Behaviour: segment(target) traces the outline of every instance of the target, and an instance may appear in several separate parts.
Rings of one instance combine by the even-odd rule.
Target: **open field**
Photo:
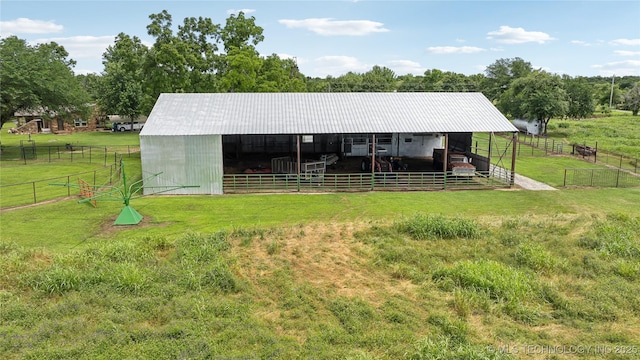
[[[638,130],[640,127],[640,116],[633,116],[627,112],[618,112],[614,111],[611,116],[593,118],[578,120],[560,120],[552,119],[549,124],[548,135],[552,138],[564,141],[571,144],[586,144],[593,147],[597,144],[598,148],[636,158],[640,158],[640,134]]]
[[[112,223],[121,204],[104,202],[94,209],[71,200],[1,213],[2,239],[0,246],[0,354],[4,358],[270,358],[422,359],[427,358],[543,358],[541,349],[583,353],[568,358],[631,358],[640,349],[640,237],[640,189],[578,190],[548,192],[492,191],[193,197],[153,197],[131,203],[147,218],[138,226],[113,227]]]

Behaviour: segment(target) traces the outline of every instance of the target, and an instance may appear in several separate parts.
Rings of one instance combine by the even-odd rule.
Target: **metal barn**
[[[198,185],[168,192],[174,194],[222,194],[231,190],[231,184],[244,179],[249,183],[250,177],[225,174],[225,161],[241,156],[269,156],[290,155],[289,172],[283,177],[256,177],[261,184],[267,181],[289,184],[293,176],[296,190],[300,191],[300,183],[306,179],[301,175],[308,164],[302,157],[325,158],[330,154],[342,159],[371,156],[375,162],[378,151],[392,157],[432,158],[436,149],[466,153],[481,173],[491,178],[494,168],[490,165],[491,139],[488,155],[481,156],[473,149],[472,138],[473,133],[488,133],[490,140],[494,133],[511,133],[514,139],[518,130],[482,93],[227,93],[161,94],[140,134],[140,141],[145,193],[154,192],[154,188],[181,185]],[[501,173],[508,185],[512,183],[515,160],[515,150],[511,156],[511,172]],[[360,183],[371,180],[372,187],[377,177],[364,178],[359,174]],[[325,185],[325,177],[316,180],[315,186]],[[396,184],[401,176],[394,173]],[[352,178],[340,177],[345,181],[352,182]],[[446,180],[446,164],[442,171]],[[339,181],[335,176],[336,189]]]

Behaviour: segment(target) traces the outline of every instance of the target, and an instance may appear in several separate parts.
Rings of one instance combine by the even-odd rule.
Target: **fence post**
[[[623,156],[622,154],[620,156],[619,167],[621,170],[622,166]]]
[[[596,140],[595,146],[594,161],[594,163],[597,163],[597,159],[598,147],[598,143]]]
[[[37,203],[36,190],[36,186],[35,182],[32,182],[33,194],[34,204]]]
[[[564,176],[563,183],[563,187],[566,187],[567,173],[567,169],[564,169]]]
[[[619,168],[617,172],[616,183],[616,188],[619,187],[619,179],[621,170]]]
[[[67,176],[67,184],[69,185],[70,183],[70,176]],[[68,192],[68,196],[70,196],[70,187],[71,186],[67,186]]]

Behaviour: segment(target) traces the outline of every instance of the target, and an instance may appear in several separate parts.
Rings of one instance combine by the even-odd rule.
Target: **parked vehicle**
[[[112,131],[114,132],[118,132],[131,131],[132,129],[135,131],[139,131],[143,128],[144,124],[145,123],[135,122],[133,124],[133,129],[131,122],[115,122],[114,124],[113,122],[113,127]]]
[[[458,153],[447,153],[447,171],[450,171],[452,175],[457,176],[475,176],[476,167],[471,163],[471,159],[464,154]],[[435,168],[441,168],[443,163],[444,149],[434,149],[433,154],[433,158]]]

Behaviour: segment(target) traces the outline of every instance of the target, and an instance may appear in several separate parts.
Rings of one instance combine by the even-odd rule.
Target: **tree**
[[[486,97],[492,101],[497,101],[504,92],[509,88],[512,81],[529,75],[533,70],[531,64],[518,57],[511,59],[500,59],[488,66],[485,70],[485,78],[481,85],[481,90]]]
[[[257,80],[256,89],[259,92],[302,92],[306,90],[306,86],[303,77],[300,73],[294,59],[282,59],[275,54],[273,54],[262,61]]]
[[[568,98],[568,107],[566,115],[572,118],[585,118],[593,114],[595,107],[594,96],[591,85],[590,87],[584,77],[573,78],[566,76],[563,79]]]
[[[89,96],[73,73],[72,69],[75,65],[75,61],[67,59],[68,53],[63,47],[54,42],[32,46],[27,45],[26,41],[15,36],[0,40],[0,74],[1,92],[0,126],[11,119],[18,110],[33,110],[44,111],[51,116],[63,117],[70,113],[79,113],[86,116],[90,110],[88,104]]]
[[[640,82],[637,82],[631,89],[625,93],[624,98],[624,105],[625,109],[632,111],[632,116],[637,116],[640,110]]]
[[[219,70],[221,75],[220,82],[220,86],[223,91],[232,92],[251,92],[255,91],[258,73],[262,65],[262,61],[259,57],[257,52],[251,48],[231,48],[227,54],[222,59],[223,68]]]
[[[386,67],[381,67],[376,65],[369,71],[363,74],[362,78],[363,88],[364,91],[381,92],[386,92],[394,90],[396,86],[396,76],[394,72],[390,69]]]
[[[102,80],[100,84],[102,90],[98,99],[101,108],[109,113],[129,118],[133,129],[133,123],[143,112],[143,106],[144,102],[150,103],[155,100],[144,94],[142,85],[144,81],[143,68],[149,50],[141,42],[139,38],[120,33],[116,38],[115,45],[108,47],[103,56],[103,63],[105,67]]]
[[[498,103],[498,107],[502,112],[510,114],[516,118],[535,119],[542,121],[544,125],[544,136],[547,132],[547,125],[552,117],[560,117],[566,114],[568,107],[567,97],[566,92],[563,87],[562,79],[556,75],[551,75],[544,71],[538,70],[525,77],[519,78],[513,81],[510,86],[502,95]]]
[[[225,52],[229,53],[231,49],[235,48],[240,49],[247,47],[255,48],[256,45],[264,40],[263,32],[263,28],[255,24],[255,17],[246,18],[244,13],[240,11],[237,16],[231,14],[229,18],[226,19],[226,24],[221,31],[221,38],[224,44]]]

